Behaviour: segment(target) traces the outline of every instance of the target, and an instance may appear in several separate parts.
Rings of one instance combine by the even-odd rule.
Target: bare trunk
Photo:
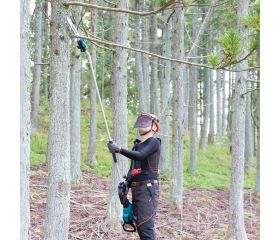
[[[42,61],[42,6],[41,2],[38,0],[36,1],[35,14],[35,55],[34,60],[35,64],[34,68],[34,77],[32,89],[31,110],[31,130],[32,132],[36,132],[38,127],[38,115],[39,111],[40,93],[40,87],[41,69],[41,65],[36,64],[37,63],[41,63]]]
[[[146,106],[147,112],[150,112],[150,85],[149,66],[149,56],[145,54],[142,54],[142,64],[143,78],[145,85],[145,92]],[[147,17],[143,17],[142,20],[142,49],[146,51],[149,51],[149,28],[148,19]],[[147,0],[145,0],[143,4],[143,11],[147,11],[148,9],[148,4]]]
[[[221,105],[222,109],[222,135],[224,135],[226,130],[226,100],[225,83],[225,72],[224,70],[222,74],[221,85],[221,93],[222,107]]]
[[[216,110],[216,118],[217,124],[216,122],[217,128],[217,135],[220,136],[222,135],[222,114],[221,101],[222,103],[221,96],[221,89],[222,73],[223,75],[222,70],[217,70],[216,81],[216,101],[217,105]]]
[[[70,171],[71,173],[71,180],[76,181],[81,179],[81,166],[80,151],[81,153],[80,144],[80,123],[81,107],[80,105],[81,81],[82,59],[80,50],[76,47],[77,45],[76,40],[75,42],[73,38],[73,43],[71,47],[72,51],[71,52],[71,59],[70,82],[70,139],[71,167]],[[72,11],[75,19],[78,23],[80,16],[81,10],[78,6]]]
[[[92,78],[91,77],[89,85],[90,91],[90,126],[89,143],[88,147],[87,158],[88,162],[92,165],[96,164],[96,145],[97,129],[96,108],[96,90],[95,85]],[[97,23],[98,13],[96,10],[92,10],[91,15],[91,23],[92,35],[95,36]],[[96,74],[96,46],[92,44],[92,62],[93,68]],[[91,2],[92,4],[96,4],[96,0],[92,0]],[[104,94],[103,92],[103,96],[104,98]]]
[[[214,104],[214,91],[213,74],[213,70],[209,70],[209,85],[210,91],[209,89],[210,99],[210,106],[209,104],[210,110],[209,128],[208,140],[209,145],[210,144],[214,144],[215,126],[215,121]]]
[[[157,63],[158,59],[155,57],[151,57],[150,65],[151,71],[151,75],[150,96],[150,112],[155,114],[159,114],[158,92],[158,68]],[[155,53],[157,53],[157,46],[158,48],[157,41],[157,17],[155,14],[150,17],[150,43],[151,41],[150,48],[150,52]],[[157,5],[154,0],[151,6],[151,10],[157,9]]]
[[[243,188],[244,184],[244,160],[245,138],[245,117],[246,99],[242,94],[246,92],[246,85],[247,73],[246,71],[236,73],[235,85],[234,89],[233,98],[232,131],[232,160],[231,181],[229,205],[229,218],[228,239],[233,240],[248,240],[247,235],[245,230],[244,219],[244,209],[243,205],[244,199],[244,192]],[[249,0],[239,0],[237,12],[237,24],[238,30],[240,34],[249,34],[245,28],[241,23],[244,17],[248,16]],[[248,69],[248,60],[244,60],[244,61],[238,64],[237,69]]]
[[[183,64],[173,63],[173,79],[172,83],[173,89],[173,100],[172,104],[173,120],[173,151],[172,156],[173,160],[171,182],[171,199],[178,209],[182,209],[183,205],[183,139],[184,134],[183,127],[183,106],[184,102],[183,95],[183,74],[184,66]],[[175,8],[175,13],[173,19],[173,30],[174,54],[174,58],[180,59],[184,59],[184,21],[185,23],[184,14],[184,8]]]
[[[190,66],[190,97],[189,101],[190,105],[190,109],[189,113],[190,123],[189,130],[190,128],[190,154],[189,169],[190,173],[194,173],[196,169],[196,148],[197,126],[197,76],[198,70],[196,67]],[[194,14],[192,28],[193,26],[193,34],[192,38],[196,40],[193,41],[198,43],[200,41],[196,41],[198,32],[198,6],[194,6]],[[196,56],[197,54],[197,47],[192,47],[192,51],[190,56],[189,54],[188,57]],[[197,62],[197,61],[196,57],[193,61],[193,62]]]
[[[30,162],[30,93],[29,88],[31,75],[30,72],[30,4],[29,0],[22,0],[20,3],[20,71],[20,240],[30,240],[30,216],[29,193],[29,184]]]
[[[43,42],[44,49],[43,51],[43,55],[44,61],[42,62],[47,62],[49,58],[49,29],[48,10],[48,0],[45,0],[43,4],[43,11],[44,11],[42,24]],[[49,91],[48,87],[49,77],[49,66],[45,66],[43,72],[44,72],[43,76],[44,80],[44,95],[47,102],[49,99]]]
[[[118,48],[113,52],[112,65],[112,102],[113,138],[115,142],[125,148],[127,147],[128,130],[127,129],[127,116],[128,112],[127,107],[127,51],[124,49]],[[114,163],[112,173],[112,181],[110,189],[110,195],[108,200],[107,215],[107,219],[111,228],[115,228],[120,230],[121,226],[122,210],[118,195],[117,187],[120,180],[118,176],[116,167]],[[114,42],[124,45],[127,45],[128,37],[128,15],[124,13],[116,13],[115,16],[114,27],[115,31]],[[118,165],[122,175],[126,173],[127,169],[127,159],[121,155],[117,155],[118,161]],[[120,0],[117,6],[119,8],[128,8],[128,0]]]
[[[161,113],[160,117],[161,123],[161,141],[162,139],[161,148],[160,171],[166,171],[169,167],[169,135],[170,113],[170,94],[171,62],[169,61],[163,61],[163,72],[161,88]],[[168,23],[167,21],[170,15],[171,11],[164,11],[164,18],[165,24],[163,30],[163,55],[171,58],[171,28],[172,20],[170,19]]]
[[[49,173],[48,180],[48,189],[46,213],[44,228],[44,240],[68,240],[68,235],[70,212],[70,190],[71,186],[70,181],[70,102],[69,98],[70,94],[70,78],[69,74],[70,56],[70,51],[69,38],[67,30],[68,26],[66,19],[68,12],[59,0],[53,0],[51,4],[52,13],[51,18],[52,23],[51,30],[51,87],[50,110],[50,115],[47,156]]]
[[[208,128],[209,124],[210,106],[210,84],[209,73],[210,69],[205,68],[204,71],[203,91],[203,123],[201,128],[200,141],[199,149],[203,151],[206,149],[207,140]],[[206,51],[205,49],[206,55],[208,51],[209,53],[209,47],[207,42],[208,38],[205,39],[206,45]]]
[[[246,94],[246,108],[245,115],[246,120],[245,127],[245,170],[249,172],[253,171],[252,170],[253,152],[253,134],[252,121],[251,102],[251,94],[250,92]],[[248,90],[249,88],[250,90],[251,85],[249,81],[247,81]]]
[[[190,83],[189,72],[189,68],[190,67],[186,66],[184,68],[184,101],[184,131],[187,132],[188,132],[189,124],[189,99],[190,91],[189,93]]]
[[[136,80],[138,92],[139,106],[139,112],[142,113],[146,113],[147,111],[147,106],[145,96],[145,86],[143,77],[142,60],[141,56],[142,57],[141,53],[137,52],[135,54],[135,60],[136,76]],[[136,16],[135,19],[135,47],[139,49],[141,49],[140,29],[140,16]],[[135,6],[136,11],[140,11],[140,1],[138,0],[136,0],[136,8]]]

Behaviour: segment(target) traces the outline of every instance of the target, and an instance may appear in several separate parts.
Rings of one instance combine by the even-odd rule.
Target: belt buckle
[[[147,182],[147,187],[151,187],[152,185],[150,181],[148,184]]]

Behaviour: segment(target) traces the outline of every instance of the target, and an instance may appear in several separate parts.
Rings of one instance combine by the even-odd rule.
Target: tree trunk
[[[89,85],[90,91],[90,128],[89,141],[87,157],[88,162],[92,165],[96,164],[96,145],[97,129],[96,108],[96,90],[95,85],[92,78],[91,77]],[[91,23],[92,35],[95,36],[97,28],[96,30],[97,23],[98,13],[96,10],[92,10],[91,13]],[[93,68],[96,74],[96,46],[92,44],[92,60]],[[96,4],[96,0],[92,0],[91,2],[92,4]]]
[[[231,124],[232,120],[231,122],[232,114],[232,87],[233,77],[233,73],[231,70],[229,73],[229,89],[228,104],[228,108],[227,125],[227,134],[229,139],[231,140]]]
[[[226,99],[225,84],[226,86],[225,81],[225,72],[224,70],[222,74],[221,85],[221,92],[222,108],[222,135],[224,135],[226,130]]]
[[[150,112],[155,114],[159,114],[158,92],[158,68],[157,63],[158,59],[155,57],[151,57],[150,65],[151,71],[151,75],[150,96]],[[157,46],[158,48],[157,39],[157,17],[154,13],[150,18],[150,43],[151,41],[150,48],[150,52],[155,53],[157,53]],[[151,5],[151,11],[156,9],[157,5],[154,0]]]
[[[127,129],[127,116],[128,112],[127,107],[127,50],[117,47],[113,53],[112,64],[112,70],[111,74],[112,78],[112,109],[113,131],[113,138],[115,142],[125,148],[127,147],[128,130]],[[112,180],[108,202],[107,213],[107,219],[111,228],[121,229],[122,209],[119,199],[117,187],[120,181],[115,164],[114,163],[112,173]],[[116,13],[115,16],[114,27],[115,31],[114,42],[123,45],[127,45],[128,37],[128,15],[125,13]],[[126,174],[127,168],[127,159],[121,155],[117,155],[120,172],[121,175]],[[119,0],[117,7],[120,8],[128,8],[128,0]]]
[[[31,76],[30,71],[30,0],[22,0],[20,3],[20,71],[20,137],[20,240],[30,240],[30,216],[29,193],[29,183],[30,161],[30,97],[29,86]]]
[[[169,135],[170,113],[170,94],[171,62],[169,61],[163,61],[163,74],[161,86],[161,113],[160,117],[161,123],[161,141],[162,139],[161,148],[160,165],[159,167],[160,171],[166,171],[169,167]],[[170,9],[169,11],[164,11],[163,15],[165,24],[163,28],[163,56],[171,57],[171,31],[172,19],[171,17],[168,23],[167,21],[171,13]]]
[[[257,161],[256,178],[256,189],[255,189],[257,197],[258,196],[260,196],[260,120],[260,91],[258,88],[257,97],[257,104],[256,102],[257,108],[258,123],[257,132],[257,146],[256,155]]]
[[[43,43],[44,48],[43,53],[43,62],[47,62],[49,58],[49,29],[48,10],[48,0],[45,0],[43,3],[43,12],[44,10],[42,25]],[[43,76],[44,80],[44,95],[47,102],[49,99],[49,92],[48,88],[49,76],[49,66],[45,66],[43,72],[44,72]]]
[[[197,75],[198,71],[197,67],[190,66],[190,97],[189,101],[190,107],[190,116],[189,114],[190,122],[190,127],[189,125],[190,133],[190,156],[189,169],[190,173],[194,173],[196,169],[196,146],[197,124]],[[193,34],[192,38],[197,40],[198,28],[198,6],[194,6],[194,13],[192,26],[193,28]],[[197,55],[197,49],[196,47],[192,47],[192,51],[190,56],[192,57]],[[197,59],[196,58],[192,61],[197,63]],[[197,43],[199,42],[198,40]]]
[[[142,57],[141,53],[137,52],[135,54],[135,60],[136,76],[136,80],[138,92],[139,106],[139,112],[142,113],[146,113],[147,111],[147,106],[145,96],[145,86],[143,77],[142,60],[141,56]],[[138,15],[136,16],[135,17],[135,48],[141,49],[140,29],[140,16]],[[136,8],[135,6],[136,11],[140,11],[140,1],[138,0],[136,0],[135,5],[136,3]]]
[[[189,90],[190,86],[189,70],[189,66],[185,66],[184,69],[184,102],[184,132],[187,133],[188,133],[189,124],[189,109],[190,111],[189,104],[189,97],[190,93]]]
[[[73,38],[73,43],[71,47],[72,51],[71,52],[71,58],[70,81],[70,139],[71,167],[70,171],[71,173],[71,180],[76,181],[81,179],[81,166],[80,151],[81,153],[80,146],[80,123],[81,109],[80,102],[81,96],[80,98],[81,81],[82,59],[80,50],[76,47],[77,45]],[[77,7],[72,10],[73,16],[78,23],[81,11],[80,7]]]
[[[220,70],[220,69],[216,71],[216,105],[217,103],[216,112],[216,118],[217,124],[216,122],[217,130],[217,135],[220,136],[222,135],[222,112],[221,101],[222,103],[221,96],[221,89],[222,73],[223,75],[222,70]]]
[[[203,92],[203,123],[201,128],[200,141],[199,148],[202,152],[203,151],[206,149],[207,140],[208,128],[209,123],[210,107],[210,86],[209,71],[211,71],[210,69],[206,68],[204,68],[204,73]],[[207,54],[209,51],[209,43],[207,43],[208,39],[209,38],[205,38],[206,46],[205,53]]]
[[[32,89],[31,110],[31,130],[32,132],[36,132],[38,127],[38,115],[39,111],[40,93],[40,87],[41,69],[41,65],[36,64],[37,63],[41,63],[42,61],[42,6],[41,1],[37,0],[36,2],[35,13],[35,55],[34,60],[35,64],[34,68],[34,77]]]
[[[69,98],[70,94],[70,78],[69,74],[70,58],[70,49],[68,31],[68,25],[66,19],[68,12],[59,0],[53,0],[51,3],[52,14],[51,12],[51,53],[51,83],[50,114],[47,155],[49,176],[48,177],[48,189],[44,236],[44,240],[68,240],[68,235],[70,212],[70,190],[71,186],[70,181],[70,102]]]
[[[208,143],[210,144],[214,144],[215,127],[215,123],[214,102],[214,91],[213,74],[213,70],[209,70],[209,85],[210,103],[209,108],[210,106],[210,113],[209,126]]]
[[[172,83],[173,91],[173,100],[172,104],[173,120],[173,151],[172,156],[173,160],[171,182],[171,199],[178,209],[182,209],[183,205],[183,139],[184,134],[183,127],[183,109],[184,105],[183,92],[183,75],[184,65],[177,63],[173,63],[173,79]],[[184,59],[184,25],[185,21],[184,14],[184,8],[178,8],[179,4],[180,3],[176,3],[173,18],[173,38],[174,48],[173,50],[174,58],[179,59]]]
[[[232,127],[232,160],[231,181],[229,205],[229,218],[228,239],[233,240],[248,240],[247,235],[245,230],[244,219],[244,214],[243,203],[244,199],[243,195],[244,193],[243,189],[244,183],[244,166],[245,132],[245,116],[246,100],[244,95],[241,95],[246,92],[246,84],[247,74],[246,70],[241,72],[237,72],[236,75],[235,86],[233,96],[233,104]],[[241,22],[248,14],[249,0],[239,0],[238,4],[237,13],[237,28],[240,34],[249,34],[245,27]],[[248,69],[248,60],[245,60],[238,64],[237,65],[237,70],[242,69]],[[245,52],[244,49],[242,55]]]
[[[245,170],[249,172],[253,171],[252,170],[253,158],[253,130],[251,106],[251,92],[250,92],[246,94],[246,107],[245,116],[246,120],[245,125]],[[249,90],[251,86],[251,85],[249,81],[247,81],[247,86]]]
[[[142,63],[143,77],[145,85],[145,94],[146,106],[147,112],[150,112],[150,85],[149,66],[149,56],[145,54],[142,54]],[[147,17],[143,17],[142,20],[142,49],[146,51],[149,51],[149,28],[148,19]],[[143,11],[147,11],[149,9],[147,0],[144,0],[143,5]]]

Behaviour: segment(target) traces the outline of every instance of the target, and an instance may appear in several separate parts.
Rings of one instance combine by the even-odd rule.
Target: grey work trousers
[[[156,236],[154,227],[155,225],[155,219],[159,196],[159,187],[158,183],[152,184],[144,185],[136,187],[132,187],[132,193],[133,213],[134,215],[138,233],[141,240],[155,240]]]

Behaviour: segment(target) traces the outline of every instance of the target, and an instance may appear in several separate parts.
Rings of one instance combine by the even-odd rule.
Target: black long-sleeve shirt
[[[128,158],[132,160],[131,163],[130,170],[135,169],[141,168],[142,169],[142,173],[138,175],[136,175],[132,177],[132,181],[143,181],[148,179],[153,180],[157,179],[158,171],[158,167],[160,155],[160,138],[151,137],[146,140],[147,141],[141,142],[140,140],[136,140],[132,150],[122,149],[120,153]]]

